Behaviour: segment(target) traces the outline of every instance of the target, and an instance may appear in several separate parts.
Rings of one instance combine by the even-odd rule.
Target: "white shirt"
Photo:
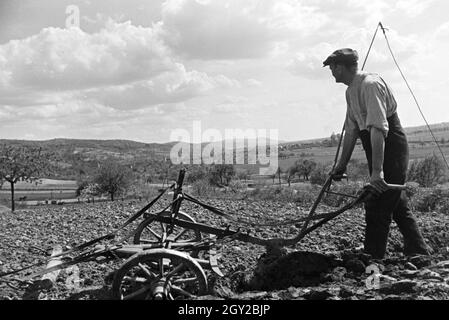
[[[374,73],[358,72],[353,81],[347,89],[346,94],[347,105],[346,126],[347,131],[369,130],[374,127],[382,131],[385,137],[388,135],[389,129],[387,118],[393,115],[397,110],[397,104],[390,87],[386,84],[380,76]]]

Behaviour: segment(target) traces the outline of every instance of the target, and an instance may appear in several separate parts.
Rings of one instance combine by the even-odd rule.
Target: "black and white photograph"
[[[248,316],[263,319],[278,313],[273,303],[287,301],[296,308],[312,300],[363,301],[388,301],[449,300],[449,15],[449,1],[437,0],[0,0],[0,300],[35,300],[46,301],[179,300],[169,311],[183,319]]]

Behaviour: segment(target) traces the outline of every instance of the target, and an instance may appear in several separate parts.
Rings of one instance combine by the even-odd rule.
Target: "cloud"
[[[449,21],[448,21],[439,26],[435,32],[434,35],[435,38],[444,38],[449,36]]]
[[[396,9],[401,11],[405,13],[408,17],[413,18],[414,18],[424,13],[430,6],[432,4],[436,1],[434,0],[401,0],[396,2]]]
[[[298,52],[295,57],[291,60],[287,66],[288,70],[295,75],[314,80],[321,79],[329,77],[329,71],[323,69],[323,62],[335,49],[328,43],[321,43],[316,46],[306,50],[302,52]]]
[[[64,29],[54,28],[45,28],[39,34],[20,40],[13,40],[0,47],[0,104],[24,107],[40,105],[60,105],[62,101],[79,100],[86,99],[93,102],[122,109],[135,109],[160,104],[185,101],[214,89],[239,87],[240,83],[221,74],[210,76],[204,72],[189,70],[181,63],[176,60],[160,38],[157,24],[152,29],[135,26],[129,22],[119,23],[109,20],[106,24],[105,28],[96,33],[88,34],[77,28]]]
[[[362,68],[367,53],[368,47],[374,32],[364,28],[358,28],[341,33],[339,38],[332,43],[324,42],[308,48],[296,52],[285,67],[292,73],[292,74],[313,80],[323,79],[329,76],[329,72],[323,72],[322,63],[331,53],[338,49],[346,47],[352,48],[358,51],[359,55],[359,67]],[[386,32],[396,57],[401,63],[405,63],[416,58],[427,49],[425,44],[419,42],[414,35],[405,36],[400,34],[395,30],[392,29]],[[380,31],[377,36],[377,40],[371,51],[366,64],[367,70],[371,70],[377,72],[382,72],[391,71],[391,67],[392,59],[387,47],[385,39]],[[414,73],[419,72],[419,67],[416,67]]]
[[[161,73],[169,71],[175,66],[168,56],[168,52],[166,48],[158,37],[156,29],[137,27],[128,22],[124,23],[116,23],[111,21],[100,32],[93,34],[86,33],[77,28],[64,29],[54,28],[45,28],[38,34],[22,40],[13,40],[0,47],[1,68],[9,74],[10,86],[44,90],[60,90],[81,89],[89,87],[124,83],[154,77]]]
[[[176,72],[165,73],[151,80],[146,80],[124,85],[93,89],[83,93],[83,97],[114,108],[128,110],[141,108],[159,104],[182,102],[206,94],[211,91],[218,88],[225,88],[240,87],[240,82],[230,79],[222,75],[212,77],[204,73],[196,71],[187,71],[183,65],[177,64],[177,68]]]
[[[163,4],[162,10],[164,38],[167,44],[178,54],[189,58],[202,59],[235,59],[263,57],[271,50],[273,45],[271,41],[273,36],[265,22],[260,20],[257,16],[251,14],[251,8],[247,5],[254,1],[191,1],[169,0]]]
[[[257,59],[266,57],[284,41],[292,37],[303,39],[314,35],[325,26],[329,25],[332,20],[324,11],[315,6],[303,4],[299,1],[289,0],[240,1],[236,0],[208,1],[168,0],[163,4],[162,15],[162,28],[165,41],[176,53],[184,57],[195,59],[223,60],[230,59]]]
[[[251,87],[262,87],[263,85],[264,84],[260,81],[256,79],[249,79],[245,81],[246,84]]]
[[[297,1],[285,0],[283,1],[268,1],[272,4],[268,11],[269,15],[266,19],[267,19],[269,27],[271,28],[279,34],[286,32],[290,34],[295,34],[296,36],[305,37],[311,36],[323,27],[331,23],[331,19],[322,8],[312,5],[308,5],[303,1],[301,2]]]

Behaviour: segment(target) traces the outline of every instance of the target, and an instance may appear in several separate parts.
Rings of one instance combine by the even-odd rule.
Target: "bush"
[[[412,162],[408,171],[408,180],[419,183],[422,187],[431,187],[436,185],[447,181],[447,177],[445,171],[445,166],[441,159],[434,154],[431,156],[426,157],[424,160],[417,160]]]
[[[418,183],[414,182],[407,182],[406,185],[407,186],[406,193],[407,196],[411,201],[419,192],[420,187]]]
[[[324,184],[329,176],[329,172],[331,171],[331,166],[320,164],[318,164],[314,169],[311,174],[310,178],[310,182],[314,185],[324,185]]]
[[[203,165],[192,165],[190,168],[189,166],[186,177],[186,182],[189,183],[193,183],[200,180],[204,179],[207,177],[208,171],[207,167]]]
[[[245,183],[243,183],[240,181],[231,181],[229,184],[229,189],[234,192],[240,192],[245,191],[247,187]]]
[[[155,198],[160,193],[157,187],[146,185],[148,184],[142,183],[133,183],[127,190],[125,194],[126,199],[127,198],[142,199],[149,200]]]
[[[415,195],[411,203],[414,210],[422,212],[427,212],[438,211],[444,213],[449,213],[449,183],[444,185],[440,185],[436,187],[432,188],[424,188],[420,189],[416,196]]]
[[[229,185],[229,184],[231,180],[235,175],[235,170],[233,165],[213,164],[209,169],[208,173],[209,183],[216,186],[220,186]]]
[[[98,184],[92,183],[88,183],[80,192],[79,197],[83,199],[87,199],[88,200],[101,195],[101,192],[99,188]]]
[[[204,196],[209,194],[212,188],[213,189],[214,188],[210,183],[208,178],[204,178],[196,181],[191,185],[192,189],[194,195],[199,196]]]
[[[305,206],[313,204],[313,203],[318,195],[320,189],[313,185],[309,184],[294,189],[294,197],[293,201],[298,204],[301,205]]]
[[[81,197],[82,194],[84,189],[86,189],[89,185],[90,184],[89,181],[85,180],[83,181],[78,181],[78,186],[76,191],[76,195],[77,197]]]
[[[369,170],[368,165],[366,161],[361,161],[357,159],[354,159],[350,160],[348,165],[347,172],[348,178],[355,181],[362,181],[368,183],[369,181]]]

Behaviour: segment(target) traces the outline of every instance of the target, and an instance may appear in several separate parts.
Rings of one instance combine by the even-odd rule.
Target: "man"
[[[348,86],[346,93],[347,109],[342,154],[336,168],[332,174],[339,175],[345,173],[358,138],[360,138],[367,158],[370,175],[370,183],[381,195],[376,199],[365,203],[366,219],[366,224],[364,248],[366,252],[376,259],[383,259],[385,255],[390,225],[393,218],[397,224],[404,238],[404,254],[408,256],[421,255],[428,255],[427,247],[408,205],[405,192],[388,189],[387,184],[405,184],[409,155],[407,139],[397,114],[397,104],[390,88],[379,75],[367,73],[358,70],[358,55],[356,51],[347,48],[336,51],[324,61],[324,67],[329,66],[337,83],[342,83]]]

